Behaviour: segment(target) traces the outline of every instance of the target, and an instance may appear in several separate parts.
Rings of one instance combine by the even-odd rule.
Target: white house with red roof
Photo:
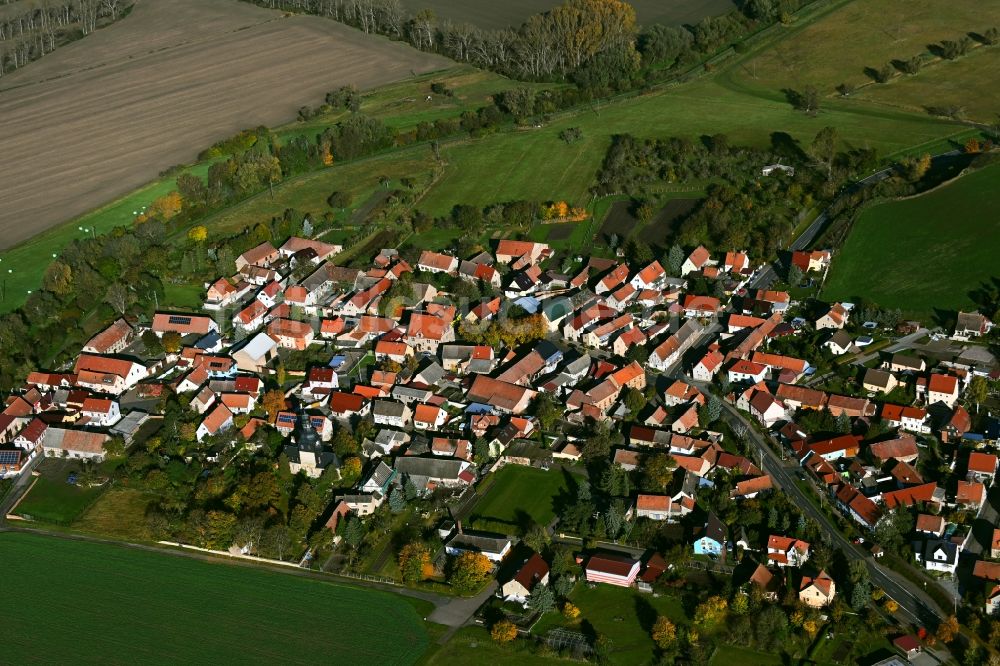
[[[977,451],[970,452],[967,469],[967,480],[988,484],[992,483],[996,473],[998,464],[998,455]]]
[[[106,427],[110,427],[119,421],[122,417],[120,411],[118,402],[114,400],[92,397],[88,397],[84,401],[80,411],[81,415],[87,419],[87,425],[91,426]]]
[[[702,270],[710,261],[710,252],[703,246],[699,245],[684,261],[681,268],[681,275],[685,276],[691,273]]]
[[[931,374],[927,383],[927,404],[931,405],[940,402],[945,404],[949,407],[953,407],[959,396],[959,385],[958,378],[950,375],[935,374]]]
[[[147,368],[141,364],[128,360],[88,354],[80,354],[74,367],[77,378],[77,385],[101,393],[119,395],[137,384],[148,376]]]
[[[82,352],[97,354],[116,354],[124,350],[132,342],[134,335],[134,329],[124,319],[120,318],[113,323],[92,337],[82,348]]]
[[[233,426],[233,414],[224,404],[217,404],[207,415],[198,427],[196,433],[196,437],[199,442],[203,441],[206,437],[220,434]]]
[[[460,262],[458,258],[450,255],[426,250],[421,253],[417,265],[417,269],[424,272],[453,274],[458,270]]]
[[[649,289],[661,289],[667,274],[659,261],[655,260],[638,272],[630,281],[631,286],[638,290]]]
[[[768,563],[781,567],[792,566],[798,567],[808,561],[810,554],[810,544],[794,538],[770,534],[767,546]]]
[[[705,382],[711,381],[720,368],[724,360],[724,356],[717,350],[709,351],[692,369],[692,376],[695,380]]]

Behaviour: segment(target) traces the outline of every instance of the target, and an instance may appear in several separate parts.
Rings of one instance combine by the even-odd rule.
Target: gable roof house
[[[890,372],[873,368],[868,368],[863,376],[862,385],[864,390],[876,393],[889,393],[899,386],[899,382],[895,375]]]
[[[806,605],[815,608],[821,608],[831,604],[836,594],[836,587],[832,578],[825,571],[821,571],[815,578],[807,577],[803,577],[801,582],[798,596],[800,601]]]
[[[470,462],[456,458],[436,457],[400,456],[395,459],[394,468],[399,476],[408,476],[418,489],[430,491],[437,487],[457,487],[470,484],[476,479]]]
[[[211,332],[218,332],[219,328],[217,323],[209,316],[178,313],[156,312],[153,318],[151,329],[159,338],[168,332],[174,332],[183,335],[195,334],[203,336]]]
[[[646,364],[654,369],[662,372],[667,370],[682,359],[687,350],[694,346],[704,330],[700,324],[693,320],[688,320],[677,331],[654,349],[649,356]]]
[[[815,321],[815,327],[817,330],[828,329],[843,329],[849,318],[849,310],[839,303],[832,305],[830,310]]]
[[[955,329],[953,336],[954,340],[960,340],[964,341],[973,337],[977,337],[988,334],[993,327],[993,323],[986,317],[978,312],[974,312],[968,313],[959,311]]]
[[[799,567],[809,559],[810,553],[810,544],[794,538],[776,535],[770,535],[768,539],[767,548],[768,563],[781,567],[790,566]]]
[[[998,459],[997,455],[976,451],[972,451],[969,456],[967,471],[967,480],[989,484],[993,482],[998,466]]]
[[[619,554],[602,554],[589,556],[584,571],[587,582],[600,582],[622,587],[632,587],[639,572],[641,562]]]
[[[535,390],[506,382],[484,375],[477,375],[467,393],[468,400],[472,402],[490,406],[496,410],[505,413],[520,414],[524,412],[537,393]]]
[[[88,354],[80,354],[74,366],[77,386],[90,389],[96,392],[120,395],[137,384],[148,376],[147,368],[140,364],[129,360]]]
[[[846,330],[838,329],[826,340],[821,344],[835,356],[840,356],[849,353],[856,353],[858,349],[854,343],[852,338]]]
[[[120,353],[130,344],[134,337],[134,329],[124,319],[120,318],[95,335],[83,346],[82,351],[86,353],[101,354],[113,354]]]
[[[725,526],[714,512],[710,512],[708,516],[702,535],[696,539],[693,545],[694,554],[699,555],[707,555],[713,557],[719,557],[723,555],[726,549],[727,539],[727,531]]]
[[[205,437],[217,435],[229,429],[233,424],[233,413],[223,404],[219,404],[207,414],[198,427],[196,433],[197,441],[202,441]]]
[[[537,585],[547,585],[549,581],[549,566],[538,553],[533,553],[518,570],[512,578],[501,585],[499,594],[506,600],[524,604]]]
[[[458,270],[459,264],[459,258],[449,255],[435,252],[428,250],[424,250],[421,254],[417,263],[417,269],[421,271],[436,273],[446,273],[453,274]]]
[[[630,281],[631,286],[638,290],[647,289],[658,289],[662,288],[666,274],[665,270],[659,262],[655,260],[638,272]]]
[[[959,385],[957,377],[949,375],[935,374],[931,374],[928,379],[927,386],[927,404],[931,405],[940,402],[946,404],[949,408],[953,407],[959,396]]]
[[[899,428],[907,431],[926,434],[930,433],[929,417],[927,411],[922,408],[884,403],[881,410],[881,418],[892,427]]]
[[[681,277],[685,276],[690,273],[702,270],[710,262],[710,252],[703,246],[699,245],[684,261],[681,268]]]

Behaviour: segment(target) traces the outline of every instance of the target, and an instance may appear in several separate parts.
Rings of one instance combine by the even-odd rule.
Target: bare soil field
[[[476,26],[489,29],[521,25],[530,15],[544,12],[559,4],[561,0],[506,0],[502,2],[491,0],[467,0],[459,3],[454,0],[402,0],[406,9],[414,13],[423,9],[430,9],[440,19],[447,19],[459,23],[469,23]],[[638,22],[645,25],[656,23],[672,25],[695,24],[704,17],[722,14],[737,6],[732,0],[628,0],[635,9]]]
[[[319,104],[326,92],[346,84],[370,88],[448,66],[450,61],[316,17],[290,16],[232,0],[140,0],[129,17],[0,80],[0,171],[3,175],[4,206],[0,207],[0,248],[8,247],[149,182],[170,165],[192,161],[202,148],[243,128],[291,121],[301,104]]]

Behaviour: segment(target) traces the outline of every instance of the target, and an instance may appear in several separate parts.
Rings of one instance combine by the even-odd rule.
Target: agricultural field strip
[[[0,97],[0,141],[6,146],[0,165],[5,173],[5,205],[0,215],[1,242],[8,247],[150,181],[166,166],[192,160],[201,148],[244,127],[277,124],[290,118],[301,103],[318,103],[324,93],[345,83],[367,88],[443,67],[449,62],[317,17],[297,16],[272,21],[276,13],[239,2],[223,5],[232,16],[230,24],[216,20],[216,31],[193,42],[179,37],[144,55],[135,52],[138,34],[154,33],[181,20],[197,21],[202,4],[192,0],[149,0],[140,4],[127,19],[45,57],[33,75],[31,66],[4,79],[7,88]],[[104,65],[91,69],[77,68],[90,54]],[[72,74],[46,81],[47,72],[71,70]]]

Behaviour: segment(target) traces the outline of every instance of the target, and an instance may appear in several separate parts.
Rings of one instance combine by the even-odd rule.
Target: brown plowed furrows
[[[234,0],[140,0],[128,18],[53,53],[20,71],[0,78],[0,248],[8,247],[142,185],[171,165],[192,161],[201,149],[244,128],[291,121],[300,105],[320,103],[325,93],[347,83],[369,88],[447,66],[450,61],[313,16],[288,16]]]

